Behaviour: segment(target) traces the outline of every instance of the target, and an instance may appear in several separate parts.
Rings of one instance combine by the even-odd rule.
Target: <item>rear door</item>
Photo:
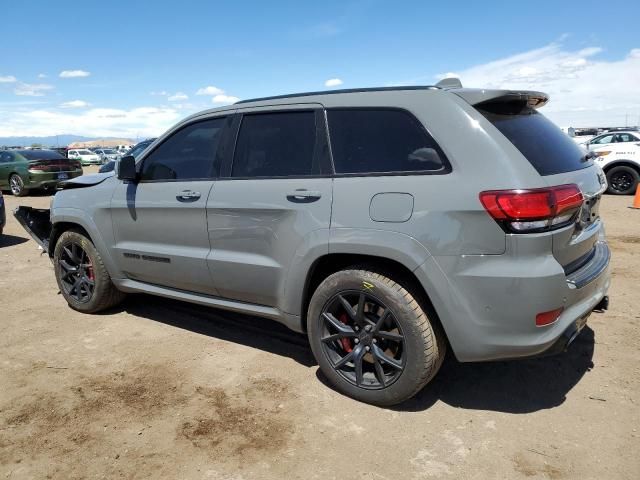
[[[111,205],[115,243],[113,255],[121,270],[131,279],[153,284],[189,291],[216,295],[216,290],[212,284],[206,262],[210,247],[207,231],[206,204],[217,174],[221,144],[229,123],[226,117],[218,117],[194,122],[178,129],[144,157],[139,166],[141,180],[137,183],[122,183],[116,188]]]
[[[213,248],[207,262],[216,287],[222,297],[268,306],[278,306],[289,268],[296,256],[296,252],[304,250],[305,241],[322,229],[328,229],[331,215],[332,189],[324,118],[320,105],[283,106],[277,111],[254,110],[238,114],[236,121],[238,132],[232,161],[226,166],[223,177],[217,183],[207,203],[207,216],[210,241]]]

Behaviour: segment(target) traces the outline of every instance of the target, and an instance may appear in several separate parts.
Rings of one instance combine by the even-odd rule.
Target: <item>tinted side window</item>
[[[311,111],[298,111],[244,115],[240,129],[233,160],[232,177],[260,177],[303,176],[317,173],[317,168],[314,164],[314,158],[316,139],[315,113]]]
[[[618,142],[631,142],[639,140],[630,134],[624,133],[622,134],[617,134],[616,137],[615,141]]]
[[[225,118],[217,118],[196,123],[183,128],[176,132],[162,143],[149,155],[144,160],[141,176],[141,180],[178,180],[211,178],[213,174],[214,161],[221,138],[225,122]]]
[[[365,109],[333,109],[327,110],[332,151],[336,173],[379,173],[433,171],[446,171],[446,162],[444,154],[435,141],[412,115],[403,110]]]
[[[0,153],[0,163],[4,163],[13,162],[13,156],[11,153],[7,152],[4,152]]]

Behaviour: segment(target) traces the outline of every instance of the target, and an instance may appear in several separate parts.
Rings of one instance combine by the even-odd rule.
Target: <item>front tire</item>
[[[614,167],[607,171],[606,175],[609,186],[607,192],[612,194],[623,195],[629,195],[635,193],[640,177],[638,171],[631,167],[626,165],[620,165]]]
[[[56,244],[53,259],[56,278],[60,291],[71,308],[84,313],[95,313],[107,309],[116,305],[124,299],[125,294],[116,289],[112,282],[99,253],[89,238],[77,231],[70,230],[62,233]]]
[[[12,194],[17,197],[21,197],[26,195],[28,191],[25,187],[22,178],[17,174],[12,174],[9,179],[9,183]]]
[[[446,342],[436,323],[427,314],[411,291],[411,283],[368,269],[348,269],[332,274],[321,283],[314,293],[309,306],[307,321],[309,339],[313,353],[322,371],[331,384],[342,393],[364,402],[381,406],[390,406],[407,400],[418,392],[435,376],[443,361],[446,349]]]

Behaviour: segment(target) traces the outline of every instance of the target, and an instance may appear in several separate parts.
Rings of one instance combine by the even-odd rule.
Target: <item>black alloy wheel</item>
[[[331,298],[325,305],[322,312],[323,325],[321,329],[321,339],[323,352],[336,372],[353,385],[365,389],[373,390],[386,388],[395,382],[400,376],[405,368],[406,356],[405,340],[401,329],[391,309],[373,294],[352,290],[341,292]]]
[[[93,265],[87,253],[79,243],[71,242],[64,246],[63,250],[58,262],[61,268],[61,275],[60,279],[64,293],[75,300],[80,303],[86,303],[90,301],[93,295],[95,284],[95,277]]]

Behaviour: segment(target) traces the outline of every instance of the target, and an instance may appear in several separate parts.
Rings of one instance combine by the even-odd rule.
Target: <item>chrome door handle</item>
[[[304,189],[298,189],[294,191],[287,194],[287,200],[296,203],[310,203],[316,201],[321,198],[321,192],[317,191],[311,191]]]
[[[188,190],[184,190],[178,194],[176,198],[179,200],[183,200],[192,201],[199,199],[201,197],[201,193],[199,192]]]

